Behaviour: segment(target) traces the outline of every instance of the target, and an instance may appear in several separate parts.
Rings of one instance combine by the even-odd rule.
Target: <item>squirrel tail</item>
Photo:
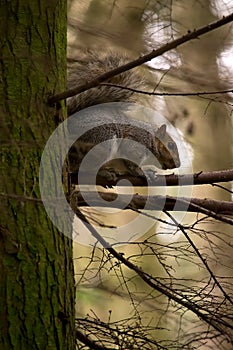
[[[81,53],[79,59],[68,58],[68,88],[71,89],[76,87],[79,85],[94,79],[98,76],[130,61],[130,58],[121,54],[110,52],[107,54],[87,50]],[[68,114],[70,115],[80,110],[93,105],[110,102],[131,102],[136,101],[136,94],[132,91],[116,87],[108,86],[99,86],[83,92],[67,99],[67,104]],[[132,70],[127,71],[108,80],[106,82],[134,89],[142,89],[145,84],[139,69],[136,68]]]

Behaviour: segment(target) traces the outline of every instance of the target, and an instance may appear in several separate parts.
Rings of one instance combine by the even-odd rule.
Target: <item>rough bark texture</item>
[[[0,350],[19,349],[74,349],[74,282],[72,256],[72,241],[57,231],[48,218],[41,202],[38,181],[40,157],[47,139],[55,127],[55,108],[48,106],[46,101],[49,95],[64,90],[65,86],[66,48],[66,0],[10,0],[2,0],[0,6],[1,58],[0,63],[0,140],[1,144],[0,203]],[[63,113],[63,107],[59,113]]]

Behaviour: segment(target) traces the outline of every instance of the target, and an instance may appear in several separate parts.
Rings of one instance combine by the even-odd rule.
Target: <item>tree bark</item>
[[[2,0],[0,7],[1,49],[0,72],[1,79],[0,90],[0,138],[1,142],[0,205],[1,218],[0,224],[0,346],[2,350],[17,349],[75,349],[74,314],[75,293],[72,254],[72,240],[61,233],[52,225],[41,203],[38,178],[41,154],[48,138],[56,126],[55,115],[64,116],[64,104],[58,111],[47,104],[48,96],[65,89],[66,71],[66,0],[34,0]],[[21,198],[30,196],[31,200],[25,200]]]

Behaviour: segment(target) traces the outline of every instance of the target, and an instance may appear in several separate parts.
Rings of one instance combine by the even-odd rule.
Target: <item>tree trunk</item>
[[[41,202],[38,177],[41,154],[48,138],[56,126],[54,117],[57,112],[55,108],[47,105],[48,95],[64,90],[66,75],[66,0],[44,0],[2,0],[0,7],[1,49],[0,120],[1,163],[0,184],[0,208],[1,213],[0,224],[0,350],[18,349],[74,349],[75,338],[74,325],[74,300],[75,294],[72,255],[72,241],[56,229],[50,221]],[[57,113],[64,114],[64,105]]]

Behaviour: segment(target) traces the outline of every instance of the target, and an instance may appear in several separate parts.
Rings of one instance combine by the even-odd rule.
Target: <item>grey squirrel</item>
[[[94,146],[109,139],[120,138],[133,140],[146,147],[157,159],[161,169],[172,169],[180,166],[180,160],[177,146],[172,138],[167,132],[165,123],[159,127],[159,128],[149,123],[137,120],[114,112],[106,115],[95,115],[90,118],[77,117],[77,127],[89,122],[90,126],[89,130],[76,141],[70,149],[68,157],[69,159],[69,167],[71,172],[78,172],[79,166],[82,159],[90,150]],[[82,53],[78,60],[74,59],[68,59],[68,88],[71,89],[108,71],[129,61],[124,55],[112,53],[102,55],[92,51],[87,51]],[[98,86],[67,99],[67,109],[69,115],[94,105],[112,102],[136,102],[137,96],[133,91],[122,89],[112,86]],[[141,76],[136,69],[123,73],[110,79],[108,82],[130,88],[137,89],[143,88],[145,84]],[[139,167],[141,163],[141,158],[145,158],[145,154],[140,154],[136,148],[131,148],[127,152],[136,153],[138,157],[137,165],[126,159],[121,160],[123,167],[123,173],[129,174],[134,176],[141,175],[142,171]],[[106,168],[113,168],[114,171],[119,172],[119,161],[118,164],[113,160],[106,163]],[[105,125],[91,127],[92,120],[97,119],[107,120]],[[115,146],[113,141],[110,151],[114,159],[114,152],[111,152]]]

